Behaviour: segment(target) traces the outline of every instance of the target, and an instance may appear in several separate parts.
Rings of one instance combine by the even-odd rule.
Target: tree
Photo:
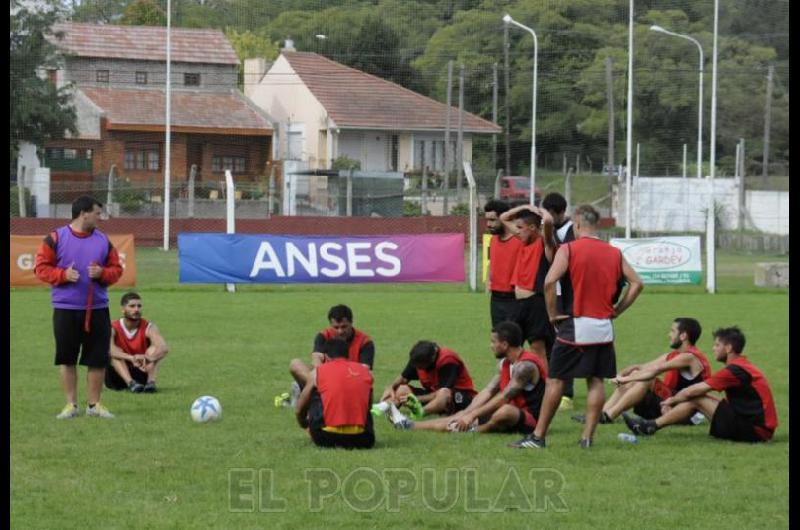
[[[150,26],[166,26],[166,12],[152,0],[136,0],[126,8],[120,21],[120,24],[125,25]]]
[[[41,147],[46,140],[64,137],[66,132],[77,134],[75,109],[71,104],[71,90],[68,86],[57,88],[52,82],[39,76],[37,71],[56,68],[58,63],[55,47],[46,40],[46,35],[52,35],[51,26],[59,17],[58,4],[53,0],[48,3],[40,3],[36,11],[23,7],[19,0],[11,0],[10,35],[10,151],[12,160],[16,158],[19,141],[26,141]]]

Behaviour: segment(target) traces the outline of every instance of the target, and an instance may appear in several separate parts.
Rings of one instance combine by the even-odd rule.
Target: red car
[[[500,199],[507,200],[530,199],[530,177],[516,176],[506,176],[501,178],[500,187]],[[537,185],[535,192],[535,199],[537,203],[541,198],[541,190]]]

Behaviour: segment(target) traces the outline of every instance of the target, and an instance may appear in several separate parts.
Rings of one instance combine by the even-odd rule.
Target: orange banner
[[[35,256],[45,236],[20,236],[10,235],[10,287],[43,286],[49,285],[36,278],[34,272]],[[136,276],[135,251],[134,238],[133,234],[123,234],[119,235],[108,235],[111,242],[118,251],[123,269],[123,274],[119,281],[113,285],[126,287],[135,286]]]

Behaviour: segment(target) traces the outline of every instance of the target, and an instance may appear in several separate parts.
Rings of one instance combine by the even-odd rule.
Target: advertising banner
[[[685,237],[666,237],[643,239],[611,239],[610,243],[621,250],[625,258],[640,276],[645,284],[700,284],[702,280],[701,244],[699,236],[687,236]]]

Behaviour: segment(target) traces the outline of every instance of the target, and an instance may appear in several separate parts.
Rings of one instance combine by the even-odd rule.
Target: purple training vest
[[[86,309],[90,283],[94,283],[92,309],[99,309],[108,307],[107,287],[94,280],[89,279],[88,268],[92,262],[104,267],[107,262],[109,246],[109,240],[104,233],[96,228],[89,237],[76,237],[68,225],[56,230],[58,239],[56,245],[57,267],[65,269],[74,263],[73,268],[79,272],[80,276],[79,281],[75,283],[70,282],[50,288],[53,307],[59,309],[82,310]]]

